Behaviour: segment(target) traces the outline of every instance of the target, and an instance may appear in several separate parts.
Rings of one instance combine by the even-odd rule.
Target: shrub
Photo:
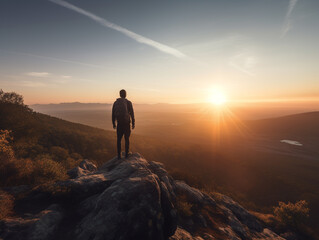
[[[53,158],[53,160],[54,160],[58,162],[61,162],[65,160],[69,157],[69,154],[67,150],[61,147],[57,146],[53,146],[52,148],[51,146],[50,152],[51,150],[51,154]]]
[[[11,140],[10,133],[10,131],[6,130],[0,130],[0,164],[5,164],[13,159],[14,155],[13,149],[12,148],[9,144],[9,140]]]
[[[193,215],[192,209],[193,205],[187,201],[186,196],[182,195],[178,195],[177,198],[177,210],[178,214],[184,217],[189,217]]]
[[[14,201],[13,197],[5,192],[0,190],[0,220],[6,217],[12,213],[13,211]]]
[[[72,153],[71,152],[70,157],[76,160],[78,160],[82,159],[82,156],[80,154],[76,153]]]
[[[5,185],[7,181],[7,178],[11,176],[16,174],[16,170],[14,164],[14,153],[12,148],[9,144],[9,140],[11,140],[10,133],[10,131],[4,130],[0,130],[0,186]]]
[[[274,214],[277,219],[282,223],[287,226],[293,227],[294,228],[298,228],[303,224],[304,224],[308,217],[309,217],[309,213],[310,209],[308,207],[308,202],[304,200],[300,200],[294,204],[290,202],[287,203],[287,204],[283,202],[279,202],[279,206],[274,208]]]
[[[8,178],[8,183],[11,185],[31,184],[35,183],[34,182],[34,162],[30,159],[17,159],[15,162],[14,166],[16,170],[16,174],[14,175],[10,178]]]
[[[60,180],[66,179],[66,171],[64,166],[60,163],[53,161],[51,156],[47,154],[45,155],[39,155],[33,160],[26,158],[22,158],[16,159],[14,156],[14,152],[8,141],[13,140],[10,136],[10,131],[4,130],[0,130],[0,186],[9,186],[25,184],[37,184],[51,181]],[[58,147],[53,147],[52,149],[55,154],[53,157],[57,157],[60,161],[62,160],[66,167],[71,167],[75,166],[78,162],[71,158],[68,158],[68,153],[65,149]]]
[[[51,159],[47,158],[43,158],[43,159],[36,160],[34,163],[34,169],[33,174],[35,183],[43,183],[51,181],[60,180],[66,179],[67,178],[65,169],[60,163],[56,162]]]
[[[61,162],[62,166],[67,170],[69,170],[79,165],[82,160],[83,159],[80,159],[76,160],[70,157],[67,158],[67,159]]]

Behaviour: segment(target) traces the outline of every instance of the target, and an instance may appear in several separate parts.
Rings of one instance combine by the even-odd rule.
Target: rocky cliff
[[[80,166],[68,172],[71,179],[64,181],[43,185],[35,188],[23,187],[18,187],[10,189],[11,194],[17,196],[16,210],[20,215],[0,221],[0,239],[27,239],[31,240],[50,239],[69,239],[90,240],[111,239],[109,240],[144,239],[162,240],[167,239],[175,240],[228,239],[284,239],[262,225],[257,218],[227,196],[221,195],[213,197],[194,188],[181,181],[175,180],[168,174],[161,163],[147,161],[139,154],[135,153],[127,159],[111,159],[98,169],[95,165],[88,161],[83,161]]]

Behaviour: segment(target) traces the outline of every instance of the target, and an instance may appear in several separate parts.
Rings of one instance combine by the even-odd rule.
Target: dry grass
[[[193,205],[187,201],[186,196],[182,195],[178,195],[177,198],[177,208],[178,214],[184,217],[189,217],[193,215],[192,209]]]
[[[5,218],[11,214],[12,214],[14,205],[14,198],[12,196],[5,192],[1,190],[0,191],[0,220]]]

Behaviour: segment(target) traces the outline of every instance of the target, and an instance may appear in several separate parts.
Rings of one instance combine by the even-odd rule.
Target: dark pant
[[[121,141],[124,134],[125,142],[125,151],[126,155],[128,154],[129,150],[129,139],[131,131],[130,127],[130,123],[120,124],[118,122],[117,129],[117,146],[118,156],[121,156]]]

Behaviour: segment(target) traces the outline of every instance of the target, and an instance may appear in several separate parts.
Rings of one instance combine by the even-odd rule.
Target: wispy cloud
[[[47,87],[48,85],[48,83],[47,82],[43,82],[38,80],[24,80],[20,77],[22,76],[18,76],[12,75],[14,76],[7,76],[5,77],[10,80],[5,81],[1,81],[1,85],[8,87],[25,87],[32,88]]]
[[[204,41],[187,44],[181,45],[181,47],[185,48],[189,51],[193,51],[198,52],[198,50],[205,52],[208,52],[209,55],[213,51],[217,51],[223,48],[229,48],[229,46],[236,44],[241,41],[246,39],[246,37],[239,35],[230,35],[221,38],[213,39],[208,41]]]
[[[3,79],[8,79],[7,81],[1,80],[1,85],[12,87],[12,86],[23,87],[33,88],[48,87],[52,87],[69,83],[74,77],[67,75],[60,75],[52,73],[46,72],[29,72],[25,73],[16,75],[2,75]],[[76,81],[83,81],[83,79],[80,79],[76,78]]]
[[[82,62],[70,60],[57,58],[44,56],[38,55],[22,52],[9,51],[1,49],[0,50],[0,51],[11,54],[20,55],[24,56],[37,58],[42,59],[59,62],[67,63],[84,66],[95,68],[105,69],[104,68],[106,67],[99,65]]]
[[[72,76],[64,75],[63,75],[60,77],[64,79],[68,79],[72,78]]]
[[[43,87],[47,86],[47,84],[42,82],[34,81],[21,81],[15,84],[18,86],[27,87],[34,88]]]
[[[152,92],[156,92],[160,93],[161,91],[157,89],[151,88],[138,88],[140,87],[136,88],[137,87],[133,88],[130,89],[132,89],[140,91],[145,91],[143,92],[147,91]]]
[[[37,55],[31,54],[26,54],[22,53],[25,55],[27,55],[33,57],[45,59],[55,61],[61,62],[74,64],[79,65],[90,67],[103,69],[104,67],[100,65],[93,64],[87,63],[76,61],[63,59],[51,57]]]
[[[29,72],[25,73],[25,75],[35,77],[46,77],[50,76],[50,73],[46,72]]]
[[[79,13],[93,20],[103,26],[117,31],[122,33],[123,34],[140,43],[148,45],[162,52],[169,54],[178,58],[189,58],[184,54],[176,49],[160,43],[151,39],[147,38],[120,26],[100,17],[92,13],[78,7],[67,2],[60,0],[48,0],[54,3],[74,11]]]
[[[57,75],[52,73],[46,72],[28,72],[23,75],[30,77],[28,79],[29,80],[18,81],[18,84],[21,86],[32,87],[38,87],[49,86],[65,84],[69,82],[72,77],[73,76],[67,75]],[[34,77],[41,78],[42,78],[40,82],[39,79],[34,79]],[[22,76],[18,77],[19,78],[24,77]],[[31,80],[30,79],[31,76],[32,77]]]
[[[281,38],[285,37],[285,35],[289,32],[292,27],[292,23],[291,14],[294,8],[298,1],[299,0],[289,0],[289,3],[287,11],[283,25],[281,33]]]
[[[249,76],[253,76],[255,75],[253,71],[254,67],[256,66],[257,62],[256,58],[253,55],[243,52],[233,56],[229,59],[229,65],[243,73],[249,75]]]

